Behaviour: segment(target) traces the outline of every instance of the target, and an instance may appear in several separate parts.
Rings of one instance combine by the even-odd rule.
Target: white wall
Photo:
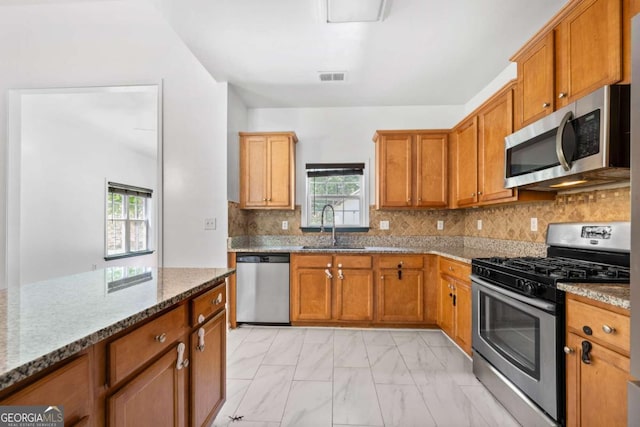
[[[248,119],[249,131],[295,131],[300,141],[296,145],[296,204],[301,204],[305,196],[305,180],[304,167],[307,162],[368,162],[369,178],[367,183],[370,195],[369,204],[374,202],[375,164],[375,148],[372,138],[376,130],[401,129],[450,129],[462,116],[463,106],[399,106],[393,107],[288,108],[267,108],[249,109]]]
[[[227,147],[228,189],[228,200],[239,202],[239,139],[238,132],[247,131],[248,127],[248,110],[246,106],[231,84],[228,86],[227,123]]]
[[[134,1],[88,1],[46,4],[12,4],[0,7],[0,90],[4,97],[8,89],[29,88],[95,86],[163,82],[164,198],[164,266],[221,266],[226,264],[227,209],[226,132],[226,110],[227,84],[217,84],[152,6]],[[6,102],[0,104],[0,188],[5,189],[6,163]],[[0,212],[0,241],[6,241],[4,189]],[[217,231],[203,231],[205,217],[217,217]],[[1,278],[5,277],[5,247],[0,245]]]
[[[474,110],[481,105],[507,83],[517,77],[517,63],[512,62],[484,88],[470,100],[464,106],[463,116],[470,114]]]

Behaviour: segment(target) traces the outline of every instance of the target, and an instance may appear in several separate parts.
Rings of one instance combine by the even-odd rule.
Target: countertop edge
[[[602,302],[617,307],[629,310],[631,309],[629,293],[630,285],[626,284],[619,284],[615,285],[607,284],[599,284],[589,283],[585,284],[577,283],[558,283],[557,288],[571,294],[585,297],[592,300]]]
[[[168,299],[123,319],[113,324],[106,326],[87,336],[78,339],[53,351],[14,368],[0,375],[0,391],[9,387],[82,351],[101,341],[106,339],[154,315],[171,306],[175,305],[208,288],[215,282],[225,279],[234,273],[236,269],[228,268],[226,272],[213,277],[205,282],[188,289]]]

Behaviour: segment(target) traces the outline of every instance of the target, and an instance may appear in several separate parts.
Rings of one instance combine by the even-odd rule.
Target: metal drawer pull
[[[198,333],[198,346],[197,344],[196,348],[198,351],[203,352],[205,348],[205,332],[204,328],[199,328]]]
[[[453,271],[453,267],[451,266],[449,266],[448,269],[449,271]]]
[[[199,324],[204,322],[205,318],[206,317],[202,314],[199,315],[197,320]]]
[[[615,332],[615,328],[605,324],[602,327],[603,332],[607,334],[611,334]]]
[[[564,346],[564,353],[568,355],[574,353],[575,351],[575,350],[567,346]]]
[[[166,333],[162,333],[161,335],[156,335],[154,339],[158,342],[163,343],[165,342],[167,337]]]
[[[545,108],[546,108],[550,107],[550,103],[546,102],[544,103],[543,103],[542,107]]]
[[[564,92],[560,92],[558,96],[558,98],[560,98],[561,99],[566,97],[567,95],[568,94]]]
[[[329,262],[327,265],[328,268],[331,268],[332,266],[331,262],[330,264]]]
[[[223,300],[222,293],[221,293],[217,295],[217,296],[213,301],[212,299],[212,304],[214,305],[218,305],[223,302],[221,301]]]
[[[176,365],[176,369],[179,370],[183,368],[186,368],[189,364],[189,360],[184,358],[184,353],[186,348],[185,344],[181,342],[181,343],[178,344],[177,349],[178,355]]]
[[[583,341],[582,344],[582,362],[586,364],[591,364],[590,353],[590,352],[592,348],[592,344],[588,341]]]
[[[329,277],[329,279],[333,278],[333,276],[329,270],[327,269],[325,269],[325,273],[328,279]]]
[[[343,280],[344,278],[343,271],[340,269],[339,271],[338,269],[339,279]]]

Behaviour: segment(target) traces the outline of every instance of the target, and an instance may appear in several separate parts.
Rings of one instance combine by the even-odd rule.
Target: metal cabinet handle
[[[203,352],[205,348],[205,332],[204,328],[199,328],[198,333],[198,346],[197,344],[196,348],[198,351]]]
[[[269,197],[267,201],[272,201],[271,197],[270,199]]]
[[[471,193],[471,197],[475,197],[476,193]]]
[[[343,272],[340,268],[340,270],[338,270],[339,279],[343,280],[344,278]]]
[[[567,95],[568,94],[564,92],[560,92],[558,96],[559,99],[565,98]]]
[[[480,191],[479,190],[477,194],[480,195],[484,194]]]
[[[328,268],[331,268],[332,266],[331,262],[330,264],[329,262],[327,265]]]
[[[164,343],[165,342],[167,337],[166,333],[163,333],[154,337],[155,341],[162,343]]]
[[[179,370],[183,368],[186,368],[189,364],[189,360],[185,358],[184,357],[184,353],[186,348],[185,344],[181,342],[181,343],[178,344],[177,349],[178,355],[176,365],[176,369]]]
[[[571,169],[571,165],[568,161],[572,159],[567,160],[564,153],[562,145],[563,137],[564,130],[567,124],[573,117],[572,111],[568,111],[564,116],[561,121],[558,127],[556,135],[556,154],[559,162],[562,167],[565,171],[569,171]]]
[[[267,200],[268,199],[264,198],[263,201],[266,202]]]
[[[602,329],[605,334],[611,334],[615,332],[615,328],[605,324],[605,325],[602,326]]]
[[[590,352],[592,348],[592,344],[588,341],[583,341],[582,344],[582,362],[586,364],[591,364],[590,353]]]
[[[567,346],[564,346],[564,353],[568,355],[574,353],[575,351],[575,350]]]
[[[343,265],[340,263],[339,265],[338,263],[338,268],[342,268]]]
[[[333,278],[333,276],[329,270],[330,269],[325,269],[325,273],[328,279],[329,277],[329,279]]]
[[[544,102],[542,106],[542,108],[546,108],[550,107],[550,103],[546,102]]]
[[[222,303],[223,298],[222,297],[222,293],[219,293],[216,298],[212,300],[212,305],[220,305],[218,304]]]

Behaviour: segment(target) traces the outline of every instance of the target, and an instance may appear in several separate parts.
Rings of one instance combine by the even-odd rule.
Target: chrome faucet
[[[335,211],[332,205],[331,204],[327,204],[323,206],[321,216],[321,224],[320,231],[324,233],[324,216],[326,208],[331,208],[332,216],[332,246],[336,246],[337,244],[336,236],[335,231]]]

